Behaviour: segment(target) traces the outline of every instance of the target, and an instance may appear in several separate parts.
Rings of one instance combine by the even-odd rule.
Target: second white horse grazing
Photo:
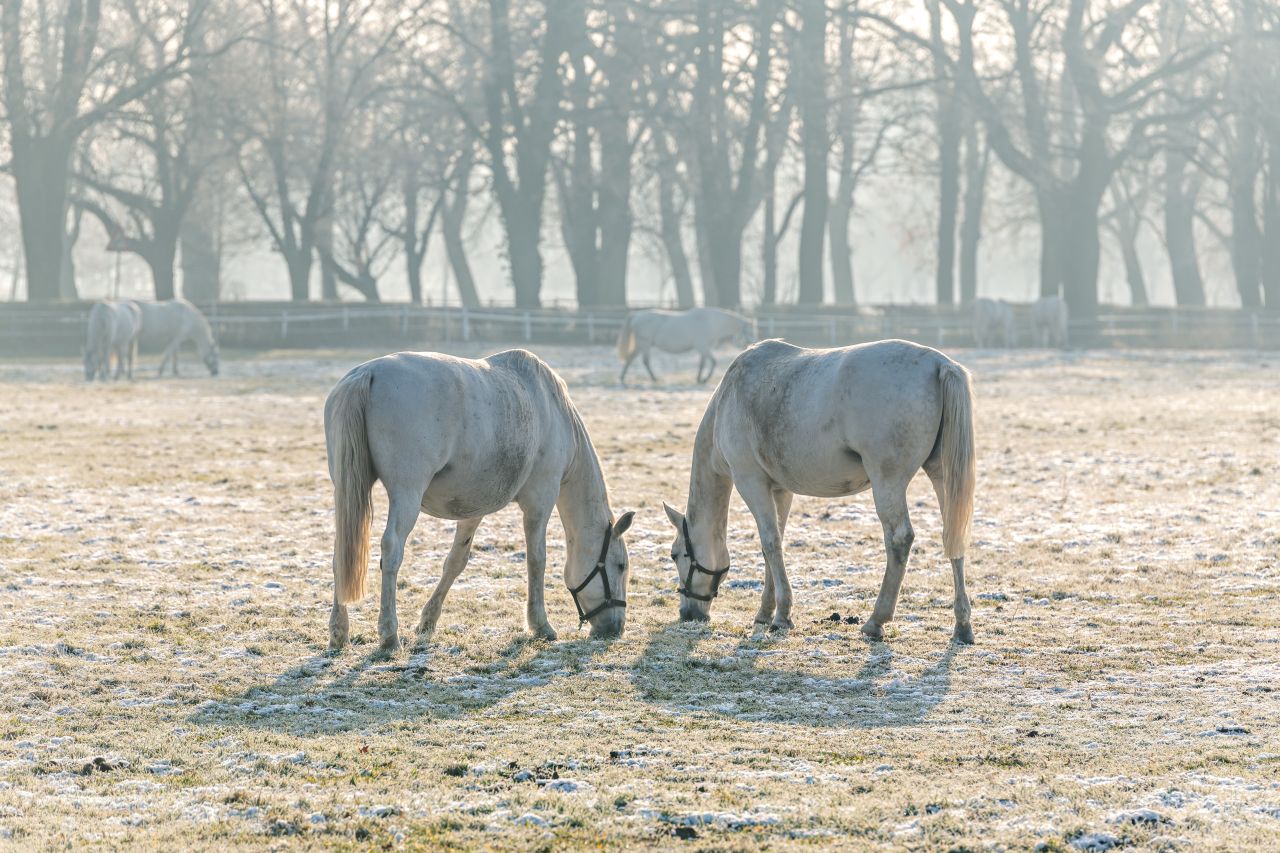
[[[874,609],[861,631],[872,638],[883,637],[883,625],[892,619],[913,540],[906,495],[907,485],[922,467],[930,478],[942,508],[944,549],[953,568],[955,640],[972,644],[971,609],[964,582],[964,559],[976,486],[971,385],[967,371],[938,351],[906,341],[890,340],[830,350],[809,350],[771,339],[749,348],[732,362],[706,409],[695,439],[686,513],[663,504],[677,532],[671,554],[677,568],[683,620],[705,620],[729,564],[726,530],[731,488],[736,487],[757,523],[766,569],[761,605],[755,619],[757,631],[791,628],[792,592],[783,562],[783,537],[793,495],[846,496],[871,488],[886,543],[887,567]]]
[[[96,377],[104,381],[109,378],[111,354],[115,354],[117,366],[114,379],[119,379],[122,373],[132,380],[142,316],[137,304],[132,302],[98,302],[92,308],[89,315],[84,361],[85,379],[92,382]]]
[[[335,591],[330,627],[330,650],[340,649],[348,638],[348,605],[364,597],[372,516],[370,494],[374,480],[381,480],[389,498],[387,523],[381,542],[380,657],[399,649],[395,591],[405,543],[421,512],[458,522],[440,580],[419,619],[418,635],[423,641],[433,633],[449,588],[466,566],[475,533],[483,517],[516,502],[523,512],[528,582],[525,623],[530,631],[549,640],[557,637],[547,620],[543,598],[547,523],[556,508],[565,528],[567,559],[564,575],[582,622],[590,622],[592,638],[617,636],[624,628],[628,563],[622,536],[633,522],[633,512],[614,520],[596,452],[561,379],[533,354],[515,349],[475,361],[433,353],[401,353],[374,360],[353,369],[330,391],[324,413],[329,468],[335,491],[336,527],[334,558]]]
[[[194,344],[201,358],[211,375],[217,376],[220,368],[219,351],[211,326],[196,306],[187,300],[181,298],[160,302],[138,302],[142,318],[142,337],[150,345],[165,346],[158,375],[163,376],[166,364],[171,362],[173,375],[178,376],[178,353],[183,344],[189,341]]]
[[[717,308],[696,308],[685,311],[674,311],[655,309],[631,312],[625,320],[617,342],[618,355],[624,362],[619,383],[625,383],[625,377],[634,359],[639,355],[653,382],[658,382],[650,364],[650,349],[655,347],[665,352],[676,354],[696,350],[700,357],[697,373],[698,383],[706,382],[714,372],[716,362],[711,351],[726,342],[735,341],[744,347],[750,343],[753,335],[752,321],[735,313]],[[708,368],[703,376],[704,364]]]
[[[998,345],[1005,348],[1013,347],[1014,340],[1014,318],[1012,306],[1004,300],[981,298],[975,300],[972,307],[973,313],[973,332],[976,346],[982,348]]]
[[[1069,313],[1067,304],[1061,296],[1054,295],[1039,298],[1031,307],[1031,318],[1033,338],[1037,346],[1063,348],[1068,344]]]

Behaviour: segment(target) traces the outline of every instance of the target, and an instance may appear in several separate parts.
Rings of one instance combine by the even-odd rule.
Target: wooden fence
[[[620,310],[524,310],[494,307],[475,310],[402,304],[225,302],[200,306],[210,320],[223,348],[290,348],[371,347],[381,349],[441,347],[457,341],[594,344],[613,343],[627,312]],[[1071,323],[1072,347],[1235,348],[1280,349],[1280,312],[1215,309],[1103,307],[1095,321]],[[778,337],[809,346],[833,346],[891,337],[905,338],[943,348],[973,346],[972,323],[968,309],[897,305],[863,307],[857,310],[831,307],[816,313],[783,307],[754,315],[758,337]],[[76,356],[81,350],[90,303],[42,305],[12,303],[0,305],[0,355]],[[1026,306],[1018,306],[1016,328],[1017,346],[1031,346],[1031,331]]]

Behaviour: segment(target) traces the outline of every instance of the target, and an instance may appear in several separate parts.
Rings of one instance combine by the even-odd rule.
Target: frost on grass
[[[669,381],[619,390],[608,349],[544,350],[565,374],[605,464],[615,509],[637,509],[626,637],[610,645],[585,640],[562,582],[563,533],[555,521],[549,532],[548,608],[562,640],[550,645],[523,636],[523,550],[518,513],[506,510],[482,524],[470,566],[455,585],[431,644],[374,664],[375,597],[352,609],[353,648],[326,657],[332,510],[320,422],[325,392],[364,352],[229,358],[225,377],[85,387],[71,363],[0,368],[0,613],[0,839],[27,849],[62,845],[255,848],[283,843],[438,846],[664,846],[681,841],[733,848],[801,842],[893,848],[1274,848],[1280,845],[1280,742],[1275,711],[1280,673],[1280,486],[1270,474],[1280,453],[1277,367],[1247,354],[958,354],[976,373],[980,480],[969,569],[977,647],[952,648],[950,582],[932,490],[919,480],[910,495],[917,547],[886,643],[866,643],[857,632],[878,588],[884,546],[870,499],[796,499],[787,532],[796,627],[787,637],[749,638],[763,575],[754,525],[735,499],[728,529],[734,560],[709,626],[681,627],[667,552],[673,536],[659,501],[684,502],[691,437],[710,391],[692,384],[691,365],[673,357],[658,366]],[[413,533],[399,591],[401,627],[412,627],[449,548],[452,525],[423,518]],[[378,525],[386,502],[374,491]]]

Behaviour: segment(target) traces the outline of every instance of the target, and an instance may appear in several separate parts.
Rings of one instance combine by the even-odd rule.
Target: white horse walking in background
[[[972,514],[975,483],[973,405],[968,372],[939,351],[895,339],[829,350],[805,349],[771,339],[751,347],[733,361],[709,403],[695,439],[686,513],[663,504],[677,532],[671,555],[677,566],[683,620],[705,620],[729,565],[726,529],[731,491],[735,486],[755,519],[767,570],[754,633],[791,628],[792,592],[783,561],[783,535],[794,493],[833,498],[856,494],[870,487],[886,543],[887,567],[872,614],[860,630],[871,638],[883,637],[883,625],[892,619],[913,541],[906,491],[916,472],[923,468],[934,486],[942,512],[944,549],[953,566],[955,641],[972,644],[971,607],[964,584],[964,559]]]
[[[655,347],[665,352],[676,354],[696,350],[700,356],[696,382],[705,383],[714,372],[716,362],[711,350],[729,341],[735,341],[746,347],[753,338],[753,321],[735,313],[717,308],[694,308],[686,311],[674,311],[654,309],[631,312],[625,320],[617,342],[618,356],[624,363],[619,382],[625,385],[625,376],[638,354],[652,381],[659,382],[650,365],[650,349]],[[708,368],[703,376],[704,364]]]
[[[1060,295],[1040,297],[1031,307],[1031,320],[1034,343],[1040,347],[1066,348],[1068,341],[1069,315],[1067,303]]]
[[[998,345],[1005,348],[1011,348],[1014,343],[1014,316],[1012,306],[1004,300],[980,298],[973,302],[973,331],[976,347],[983,348]]]
[[[565,529],[567,556],[564,575],[582,622],[589,622],[593,639],[619,635],[624,628],[628,566],[623,536],[634,518],[630,512],[614,520],[597,454],[562,381],[542,360],[525,351],[512,349],[477,361],[433,353],[401,353],[373,360],[353,369],[333,388],[325,404],[324,417],[329,466],[335,494],[334,600],[330,624],[330,650],[342,649],[349,635],[347,605],[364,597],[372,516],[370,494],[374,480],[381,480],[390,500],[381,545],[380,657],[399,649],[395,591],[405,543],[421,512],[458,522],[437,588],[424,607],[417,627],[420,642],[432,635],[449,588],[466,566],[474,535],[483,517],[516,502],[523,512],[527,568],[526,627],[538,637],[556,639],[547,619],[543,598],[547,523],[556,508]]]
[[[193,343],[211,375],[218,376],[220,365],[218,347],[211,327],[207,320],[195,305],[183,298],[159,302],[138,302],[142,318],[142,339],[151,345],[164,347],[158,375],[163,376],[166,363],[172,362],[172,375],[178,376],[178,353],[183,344],[189,341]]]
[[[117,364],[114,378],[118,380],[123,372],[132,381],[141,324],[141,312],[135,302],[98,302],[90,309],[84,358],[85,379],[92,382],[96,377],[105,382],[109,377],[111,354],[115,355]]]

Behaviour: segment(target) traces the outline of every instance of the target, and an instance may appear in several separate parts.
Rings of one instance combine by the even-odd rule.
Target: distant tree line
[[[424,300],[424,260],[433,235],[443,247],[462,303],[480,304],[469,256],[477,209],[492,209],[502,230],[512,300],[522,308],[541,305],[545,255],[551,244],[568,254],[580,306],[626,305],[629,265],[639,240],[660,250],[680,305],[739,306],[744,300],[744,264],[760,271],[759,302],[781,302],[778,254],[791,227],[798,228],[795,302],[856,304],[851,228],[863,204],[858,185],[889,162],[932,185],[936,300],[944,305],[975,298],[988,187],[998,169],[1024,190],[1038,231],[1040,293],[1065,295],[1076,317],[1091,317],[1098,303],[1100,258],[1107,242],[1121,255],[1132,302],[1146,303],[1149,277],[1137,244],[1144,233],[1161,238],[1179,305],[1206,303],[1199,239],[1208,234],[1228,251],[1243,306],[1280,308],[1280,4],[1271,0],[482,0],[0,0],[0,159],[17,207],[29,299],[48,302],[77,296],[71,251],[85,215],[101,223],[113,251],[134,253],[150,268],[157,298],[171,298],[179,276],[188,299],[219,297],[225,222],[250,222],[280,257],[296,301],[351,292],[377,302],[382,279],[398,264],[414,301]]]

